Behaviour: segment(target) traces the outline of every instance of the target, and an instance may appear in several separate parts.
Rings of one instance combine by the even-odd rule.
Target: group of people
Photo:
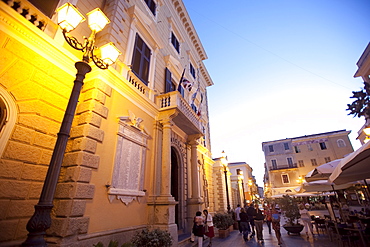
[[[272,228],[275,232],[276,237],[278,241],[278,245],[282,245],[282,241],[280,229],[280,216],[281,214],[279,209],[275,203],[266,204],[262,210],[258,204],[251,203],[246,205],[242,208],[239,203],[235,211],[235,216],[238,223],[238,228],[245,241],[248,241],[256,235],[258,243],[264,243],[263,234],[263,224],[265,221],[268,228],[269,234],[272,234]],[[196,216],[194,218],[194,223],[192,231],[191,242],[194,242],[196,236],[198,239],[198,246],[202,247],[204,236],[208,237],[210,240],[208,246],[212,246],[212,238],[215,236],[212,216],[209,214],[208,210],[203,210],[203,217],[201,211],[196,212]],[[307,238],[309,238],[308,231],[314,236],[312,223],[311,222],[311,217],[305,205],[301,204],[299,206],[299,212],[301,216],[301,220],[306,231]]]
[[[263,223],[266,222],[269,230],[269,234],[271,234],[271,225],[274,230],[279,245],[283,244],[281,240],[280,225],[280,213],[275,203],[266,205],[263,210],[259,208],[259,205],[251,203],[252,204],[246,205],[242,209],[239,204],[235,210],[236,219],[238,223],[239,232],[241,233],[245,241],[247,241],[257,235],[257,240],[260,244],[264,242],[263,235]]]
[[[208,247],[212,246],[212,238],[216,235],[214,234],[213,219],[210,213],[209,215],[209,213],[207,209],[203,210],[204,217],[202,216],[202,212],[198,211],[197,210],[196,215],[194,218],[194,223],[192,231],[191,240],[191,242],[194,242],[196,236],[198,239],[198,247],[202,247],[203,245],[203,240],[204,236],[208,237],[210,239]]]

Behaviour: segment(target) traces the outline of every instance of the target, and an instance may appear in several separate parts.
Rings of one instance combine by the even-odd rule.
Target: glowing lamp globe
[[[58,21],[57,19],[58,24],[64,31],[69,32],[73,30],[82,22],[86,20],[82,14],[70,3],[66,3],[56,10],[58,14]]]
[[[102,30],[110,21],[102,11],[98,8],[95,9],[91,11],[92,12],[87,13],[88,19],[88,24],[91,30],[98,32]]]
[[[100,47],[101,58],[104,62],[105,63],[109,65],[113,64],[118,58],[121,54],[121,52],[116,48],[112,42],[110,42]]]

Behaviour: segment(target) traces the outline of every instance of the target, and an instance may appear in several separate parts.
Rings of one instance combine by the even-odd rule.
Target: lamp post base
[[[51,224],[51,218],[50,214],[53,207],[53,201],[62,163],[71,127],[78,101],[79,96],[82,88],[85,75],[91,71],[91,68],[89,64],[85,62],[76,62],[75,65],[77,72],[75,81],[64,116],[58,135],[49,166],[42,190],[38,204],[35,207],[35,211],[27,225],[27,229],[29,233],[26,241],[22,243],[22,246],[42,247],[47,246],[44,236],[46,235],[46,230],[50,228]]]

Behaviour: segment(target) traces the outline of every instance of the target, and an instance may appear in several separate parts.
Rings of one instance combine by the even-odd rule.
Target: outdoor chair
[[[320,234],[319,232],[321,229],[322,233],[324,233],[326,232],[326,228],[325,219],[317,218],[316,218],[314,220],[316,228],[317,233]]]

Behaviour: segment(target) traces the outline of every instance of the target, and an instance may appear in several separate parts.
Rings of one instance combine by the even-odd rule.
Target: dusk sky
[[[360,142],[356,140],[357,132],[366,120],[348,115],[347,104],[352,103],[352,91],[359,91],[363,86],[363,79],[353,77],[357,69],[357,62],[370,40],[370,0],[231,0],[227,1],[197,0],[183,0],[208,57],[204,62],[215,85],[208,88],[208,99],[210,114],[210,127],[213,158],[220,157],[223,149],[226,153],[230,162],[246,162],[252,167],[259,186],[263,186],[264,162],[264,155],[262,151],[262,142],[346,129],[351,130],[350,139],[355,150],[361,146]]]

